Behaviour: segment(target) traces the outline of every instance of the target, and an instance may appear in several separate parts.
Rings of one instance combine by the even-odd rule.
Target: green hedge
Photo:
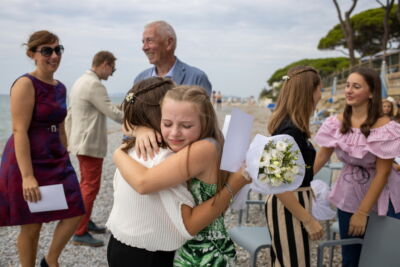
[[[349,59],[345,57],[338,57],[334,58],[330,58],[308,59],[303,59],[292,63],[282,68],[275,71],[272,75],[267,81],[270,86],[275,82],[281,81],[283,75],[287,75],[287,71],[292,67],[299,65],[310,66],[318,70],[321,76],[321,77],[325,77],[333,73],[342,69],[348,68],[350,65]]]

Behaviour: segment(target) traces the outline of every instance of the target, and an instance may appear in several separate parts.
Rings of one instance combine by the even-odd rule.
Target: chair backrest
[[[331,182],[332,170],[330,168],[326,167],[322,167],[319,172],[314,175],[314,179],[316,179],[321,180],[325,182],[330,186],[331,186]]]
[[[249,207],[249,205],[254,204],[260,205],[264,205],[265,203],[265,201],[261,200],[246,200],[246,208],[244,208],[248,211]],[[238,215],[238,224],[241,225],[242,225],[242,219],[244,210],[245,211],[244,209],[240,209]],[[247,212],[246,216],[248,216],[248,212]]]
[[[359,266],[365,267],[380,266],[391,267],[400,266],[400,220],[386,216],[378,216],[374,213],[371,213],[368,224],[360,257]]]

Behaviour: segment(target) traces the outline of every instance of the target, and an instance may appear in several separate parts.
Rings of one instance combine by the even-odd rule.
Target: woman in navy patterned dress
[[[0,170],[0,226],[20,225],[21,229],[17,241],[17,245],[21,266],[35,266],[38,243],[42,223],[56,220],[60,220],[56,227],[48,253],[41,261],[41,266],[58,266],[58,259],[63,249],[73,233],[84,211],[82,199],[76,174],[71,164],[68,153],[63,144],[66,144],[63,123],[66,113],[66,88],[62,83],[52,78],[59,65],[63,49],[57,36],[47,31],[39,31],[32,34],[27,43],[27,55],[34,60],[36,66],[35,70],[18,78],[11,88],[11,110],[13,134],[9,139],[4,150]],[[36,202],[41,198],[39,186],[50,185],[62,183],[69,209],[63,210],[31,213],[26,202]]]

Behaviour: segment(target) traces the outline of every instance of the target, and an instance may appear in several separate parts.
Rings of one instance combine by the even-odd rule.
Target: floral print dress
[[[214,267],[233,266],[234,259],[236,255],[234,244],[230,238],[225,228],[223,215],[221,215],[208,226],[198,233],[193,239],[186,242],[176,253],[174,263],[174,267],[203,267],[210,266]],[[204,183],[195,177],[188,182],[188,187],[194,198],[197,206],[198,205],[214,196],[217,190],[217,185]]]

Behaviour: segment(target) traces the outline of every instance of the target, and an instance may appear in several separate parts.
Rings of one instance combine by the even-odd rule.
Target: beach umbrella
[[[332,88],[331,90],[332,96],[334,96],[336,92],[337,84],[337,76],[335,76],[333,80]]]
[[[388,96],[388,88],[387,72],[387,68],[385,60],[382,61],[380,76],[381,82],[381,97],[383,98],[387,98]]]
[[[329,103],[333,103],[334,101],[334,97],[336,92],[337,84],[337,76],[335,76],[333,80],[331,91],[331,95],[332,95],[328,100]]]

